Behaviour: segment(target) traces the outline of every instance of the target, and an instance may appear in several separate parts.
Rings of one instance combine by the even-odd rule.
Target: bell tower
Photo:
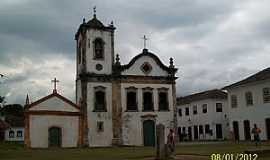
[[[111,91],[111,82],[99,83],[99,77],[110,77],[112,74],[112,70],[114,62],[114,34],[115,28],[112,21],[107,27],[97,18],[96,12],[96,8],[94,6],[94,13],[92,18],[88,22],[84,19],[77,32],[75,36],[76,44],[76,101],[81,107],[82,116],[82,120],[80,125],[82,134],[81,140],[84,147],[86,147],[94,143],[93,140],[89,140],[89,137],[96,136],[99,134],[94,127],[98,124],[110,125],[111,124],[103,119],[97,121],[99,114],[109,114],[106,109],[101,111],[95,111],[96,104],[100,105],[98,100],[102,99],[104,101],[110,97]],[[111,109],[110,100],[108,100],[108,104],[106,103],[102,103],[106,108]],[[107,133],[110,128],[110,126],[105,128]],[[101,87],[102,91],[98,92],[97,89],[100,89]],[[92,117],[89,121],[88,117]]]
[[[87,22],[83,18],[83,22],[80,26],[75,36],[77,47],[76,46],[77,54],[77,75],[84,73],[89,73],[106,75],[110,75],[112,72],[112,67],[114,63],[114,32],[115,28],[112,21],[107,27],[97,18],[96,12],[96,8],[94,6],[94,11],[93,18]]]

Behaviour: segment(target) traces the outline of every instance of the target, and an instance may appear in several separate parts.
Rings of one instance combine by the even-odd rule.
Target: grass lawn
[[[148,157],[154,156],[155,152],[154,148],[148,147],[135,147],[113,148],[105,148],[83,149],[41,149],[27,150],[23,148],[23,145],[15,143],[0,143],[0,160],[128,160],[126,159],[142,160]],[[189,145],[185,145],[177,146],[176,154],[191,154],[210,155],[213,153],[242,153],[248,149],[255,148],[254,144],[242,143],[238,144],[230,143],[224,144],[209,144]],[[266,148],[270,149],[270,144],[263,144],[260,148]],[[270,156],[268,159],[267,157],[263,158],[259,156],[258,160],[265,160],[270,159]]]

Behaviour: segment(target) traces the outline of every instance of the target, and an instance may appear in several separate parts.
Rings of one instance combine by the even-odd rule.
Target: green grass
[[[135,160],[142,160],[148,157],[153,157],[155,153],[154,148],[148,147],[134,147],[112,148],[102,148],[80,149],[36,149],[30,150],[24,149],[22,144],[12,143],[0,143],[0,160],[128,160],[126,159]],[[225,144],[211,144],[189,145],[177,146],[176,154],[183,154],[210,155],[214,153],[242,153],[246,150],[256,148],[253,144],[242,143],[238,144],[232,143],[227,143]],[[259,148],[265,148],[270,149],[270,144],[264,144]],[[263,158],[259,156],[259,160],[266,160],[270,158]]]

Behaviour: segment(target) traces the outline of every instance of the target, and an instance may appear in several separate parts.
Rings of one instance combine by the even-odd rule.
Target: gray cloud
[[[26,93],[30,94],[33,100],[50,93],[52,87],[50,80],[56,76],[61,82],[59,88],[64,95],[74,100],[75,80],[75,46],[74,35],[83,17],[89,20],[92,16],[92,7],[97,4],[97,17],[107,25],[112,19],[117,27],[115,49],[120,55],[122,63],[127,63],[132,57],[141,52],[143,42],[141,38],[145,33],[150,39],[147,44],[149,50],[158,55],[166,65],[169,61],[169,57],[174,57],[176,65],[179,69],[177,84],[177,95],[184,95],[203,90],[222,87],[228,84],[232,83],[269,66],[270,52],[269,38],[270,14],[268,7],[270,3],[266,0],[257,1],[251,0],[242,1],[226,0],[215,1],[209,0],[174,0],[170,1],[154,0],[145,1],[137,0],[131,2],[120,0],[111,1],[107,0],[101,1],[95,0],[89,1],[83,0],[77,1],[71,0],[61,1],[49,0],[45,1],[39,0],[2,0],[0,4],[0,71],[9,76],[5,79],[1,79],[0,94],[6,95],[9,103],[23,103]]]

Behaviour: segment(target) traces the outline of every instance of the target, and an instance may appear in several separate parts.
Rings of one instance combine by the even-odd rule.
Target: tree
[[[22,117],[24,113],[24,111],[23,107],[19,104],[8,104],[10,105],[5,105],[2,109],[2,113],[3,111],[4,115],[8,116],[6,115],[10,115]]]
[[[0,96],[0,102],[1,104],[5,102],[4,101],[5,97]]]

